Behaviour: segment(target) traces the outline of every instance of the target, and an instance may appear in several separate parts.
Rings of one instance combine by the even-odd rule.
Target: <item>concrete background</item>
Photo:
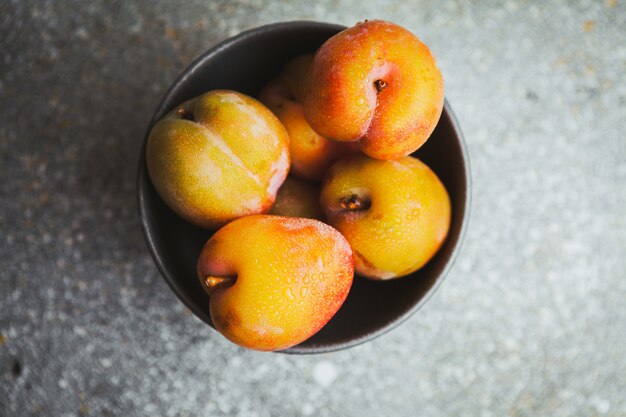
[[[129,2],[3,1],[0,11],[0,416],[412,416],[626,416],[626,82],[626,2],[619,0],[551,2],[537,1],[382,1],[334,2],[193,1],[185,5],[144,1]],[[302,357],[246,351],[231,344],[189,314],[160,277],[146,249],[137,216],[134,183],[139,148],[144,129],[164,90],[191,59],[222,39],[254,26],[282,20],[309,19],[350,25],[365,18],[384,18],[408,27],[433,49],[446,79],[446,93],[466,135],[473,171],[473,208],[465,245],[451,274],[425,308],[399,328],[370,343],[338,353]]]

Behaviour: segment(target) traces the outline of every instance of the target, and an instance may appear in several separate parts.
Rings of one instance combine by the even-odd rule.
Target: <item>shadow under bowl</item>
[[[212,89],[230,89],[256,96],[264,84],[277,75],[289,60],[303,53],[313,53],[325,40],[346,28],[338,25],[316,22],[296,21],[273,24],[252,29],[224,41],[206,52],[185,69],[168,90],[156,110],[145,135],[138,168],[137,186],[139,213],[148,248],[160,272],[173,291],[190,310],[203,321],[213,327],[209,312],[209,298],[202,288],[196,274],[196,263],[201,249],[212,233],[186,222],[167,207],[155,190],[148,176],[145,157],[146,141],[152,126],[172,108],[185,101]],[[384,282],[356,277],[348,297],[342,307],[325,327],[309,339],[283,352],[292,353],[318,353],[344,349],[372,339],[400,324],[421,307],[437,288],[451,267],[460,247],[468,219],[470,182],[468,157],[461,131],[448,103],[445,102],[442,116],[431,138],[414,154],[435,171],[449,192],[452,205],[452,217],[449,235],[443,246],[425,267],[407,277]]]

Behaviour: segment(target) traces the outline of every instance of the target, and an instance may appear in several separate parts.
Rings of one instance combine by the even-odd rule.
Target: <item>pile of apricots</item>
[[[258,100],[235,91],[213,90],[179,105],[154,125],[147,142],[146,155],[149,177],[160,196],[173,211],[198,227],[216,230],[199,255],[197,274],[210,299],[210,316],[217,330],[232,342],[248,348],[265,351],[282,350],[300,343],[319,331],[337,312],[348,295],[355,272],[361,279],[388,280],[407,276],[427,263],[443,244],[449,230],[451,210],[449,195],[436,174],[418,159],[408,156],[426,142],[437,124],[443,109],[443,78],[429,49],[412,33],[396,24],[378,20],[361,22],[331,37],[313,54],[296,57],[258,93]]]

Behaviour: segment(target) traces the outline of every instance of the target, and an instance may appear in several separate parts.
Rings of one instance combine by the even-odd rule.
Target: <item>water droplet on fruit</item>
[[[295,297],[290,287],[288,290],[287,288],[286,294],[287,298],[289,298],[291,300],[295,300]]]
[[[303,297],[305,297],[308,292],[308,287],[301,287],[300,294]]]
[[[421,210],[418,208],[414,208],[412,211],[407,213],[406,216],[407,220],[411,221],[412,220],[417,219],[419,218],[421,214]]]

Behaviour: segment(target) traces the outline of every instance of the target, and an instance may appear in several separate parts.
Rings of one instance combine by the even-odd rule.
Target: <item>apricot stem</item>
[[[208,275],[205,279],[205,284],[208,291],[209,295],[213,293],[216,290],[220,288],[226,288],[233,285],[236,280],[236,276],[216,276]]]
[[[343,209],[354,211],[365,210],[369,208],[371,204],[368,200],[363,199],[355,194],[352,194],[348,196],[341,199],[340,204]]]
[[[182,107],[177,110],[177,114],[184,120],[188,120],[192,121],[194,120],[193,115],[193,113]]]
[[[387,82],[381,79],[379,79],[374,82],[375,89],[376,87],[377,92],[381,92],[383,90],[388,86]]]

